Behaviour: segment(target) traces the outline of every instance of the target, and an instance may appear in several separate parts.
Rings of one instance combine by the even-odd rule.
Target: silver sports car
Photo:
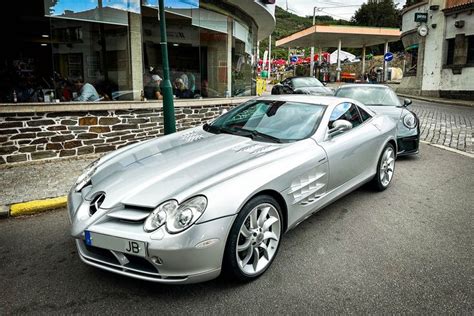
[[[131,277],[165,283],[190,283],[204,281],[217,277],[222,271],[239,280],[252,280],[265,272],[276,257],[283,234],[331,202],[370,180],[377,190],[385,190],[390,184],[393,176],[397,149],[396,138],[396,124],[387,116],[374,114],[370,109],[351,99],[297,95],[258,97],[222,115],[209,124],[129,146],[108,154],[91,165],[77,180],[68,197],[68,209],[72,225],[72,235],[75,239],[80,258],[89,265]]]
[[[359,101],[366,105],[372,110],[377,113],[388,115],[397,122],[397,134],[398,156],[417,154],[419,150],[420,130],[419,121],[415,113],[406,108],[413,102],[409,99],[404,99],[403,106],[394,91],[390,87],[380,84],[349,84],[344,85],[337,89],[335,95],[341,97],[351,98]]]

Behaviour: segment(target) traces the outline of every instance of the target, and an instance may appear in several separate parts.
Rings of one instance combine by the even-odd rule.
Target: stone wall
[[[142,109],[128,109],[48,112],[0,113],[0,164],[55,158],[107,152],[140,141],[152,138],[164,134],[162,107]],[[209,105],[179,107],[175,108],[177,131],[200,125],[216,117],[220,114],[221,109],[230,109],[233,104]]]

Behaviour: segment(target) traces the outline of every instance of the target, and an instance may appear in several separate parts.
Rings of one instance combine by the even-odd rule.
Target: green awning
[[[411,45],[404,49],[406,50],[406,51],[414,49],[418,49],[419,45],[418,43],[416,44]]]

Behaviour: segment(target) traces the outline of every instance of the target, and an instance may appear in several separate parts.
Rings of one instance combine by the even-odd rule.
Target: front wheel
[[[390,186],[393,176],[395,168],[395,151],[394,146],[390,143],[388,143],[383,150],[378,162],[377,169],[377,173],[372,181],[373,187],[379,191],[383,191]]]
[[[236,218],[229,235],[224,256],[224,269],[230,277],[242,281],[250,281],[262,275],[269,267],[273,261],[278,251],[282,232],[281,210],[277,201],[270,196],[262,195],[254,198],[246,204]]]

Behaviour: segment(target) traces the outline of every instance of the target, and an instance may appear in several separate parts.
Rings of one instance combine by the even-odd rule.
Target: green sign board
[[[428,20],[428,13],[415,13],[415,17],[414,21],[417,22],[427,22]]]

